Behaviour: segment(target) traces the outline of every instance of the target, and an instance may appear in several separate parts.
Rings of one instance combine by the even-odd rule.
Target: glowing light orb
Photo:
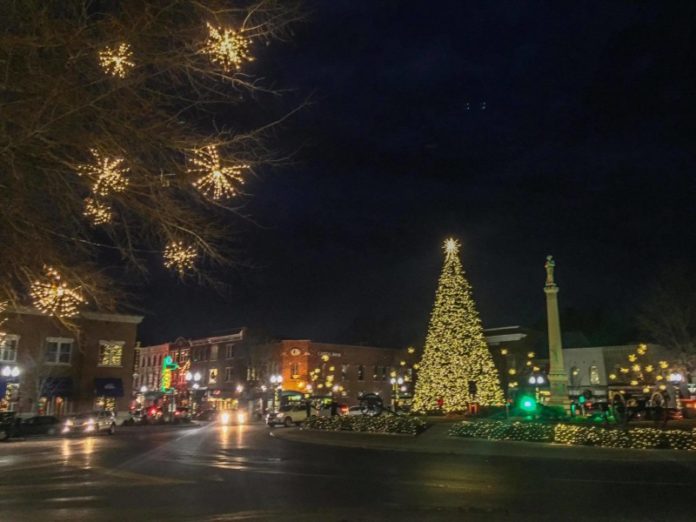
[[[237,186],[245,183],[241,172],[249,167],[246,165],[238,165],[223,167],[216,147],[211,145],[194,151],[190,161],[188,172],[203,175],[192,184],[204,194],[212,199],[217,200],[231,197],[237,195]]]
[[[115,46],[111,47],[106,47],[98,52],[99,63],[105,73],[118,78],[125,78],[135,65],[133,61],[131,61],[133,54],[129,44],[122,42]]]
[[[226,71],[232,70],[233,68],[238,70],[244,62],[250,62],[254,60],[249,51],[251,40],[242,35],[241,33],[232,29],[221,27],[215,27],[208,23],[207,26],[209,33],[201,51],[204,54],[208,55],[211,61],[221,66]]]
[[[80,176],[84,175],[93,181],[92,193],[99,196],[106,196],[112,193],[124,192],[128,184],[128,180],[125,176],[129,169],[123,165],[123,158],[111,158],[103,155],[95,149],[90,150],[95,160],[95,163],[82,165],[78,167],[77,171]]]
[[[45,278],[32,283],[30,289],[30,294],[33,300],[34,306],[42,313],[58,317],[72,317],[78,314],[78,306],[85,302],[79,287],[73,288],[69,287],[67,283],[62,281],[60,273],[55,269],[51,267],[45,267]]]
[[[112,212],[109,205],[100,200],[92,198],[85,198],[85,205],[83,215],[89,219],[93,225],[99,225],[109,223],[112,218]]]
[[[172,241],[166,246],[163,254],[164,260],[164,266],[169,269],[174,270],[181,274],[193,269],[195,260],[198,254],[196,248],[192,245],[188,245],[180,241]]]

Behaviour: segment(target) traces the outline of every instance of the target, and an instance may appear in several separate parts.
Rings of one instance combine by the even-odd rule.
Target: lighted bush
[[[314,416],[304,422],[303,427],[310,429],[330,431],[346,431],[363,432],[408,434],[415,435],[424,430],[427,425],[422,419],[416,417],[387,415],[375,416],[360,416],[345,416],[323,417]]]
[[[696,435],[695,431],[669,430],[661,430],[653,428],[634,428],[629,430],[611,429],[596,426],[561,424],[552,425],[533,422],[518,422],[486,421],[474,422],[464,421],[453,426],[450,431],[450,435],[455,436],[496,440],[505,440],[539,442],[555,442],[560,444],[618,448],[647,449],[667,449],[696,450]]]

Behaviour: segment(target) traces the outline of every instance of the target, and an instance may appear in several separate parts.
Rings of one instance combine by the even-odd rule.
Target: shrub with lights
[[[398,415],[386,415],[374,416],[360,415],[358,416],[336,416],[330,417],[314,416],[309,418],[303,425],[304,428],[309,429],[329,431],[350,431],[357,432],[403,434],[416,435],[424,430],[427,426],[424,420],[417,417],[404,416]]]
[[[470,422],[465,421],[454,425],[450,431],[451,436],[496,440],[503,440],[537,442],[553,442],[558,444],[633,449],[663,449],[696,450],[696,432],[683,430],[663,430],[652,428],[634,428],[629,430],[611,429],[595,426],[563,424],[547,424],[536,422],[514,422],[492,421]]]

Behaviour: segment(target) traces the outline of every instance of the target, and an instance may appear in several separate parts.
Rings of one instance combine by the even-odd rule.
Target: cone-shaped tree
[[[471,401],[483,405],[503,405],[504,399],[498,374],[485,340],[481,323],[471,292],[471,287],[466,279],[458,254],[460,243],[453,239],[449,239],[444,243],[445,260],[438,287],[422,359],[419,365],[413,405],[415,412],[441,409],[446,412],[463,411]]]

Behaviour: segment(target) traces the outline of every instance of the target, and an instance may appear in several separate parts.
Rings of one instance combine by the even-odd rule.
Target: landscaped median
[[[370,416],[360,415],[358,416],[335,416],[331,417],[313,416],[303,423],[303,428],[308,429],[328,431],[344,431],[370,433],[416,435],[423,431],[427,427],[427,423],[421,418],[415,417],[396,415],[390,415]]]
[[[560,444],[571,445],[635,449],[665,449],[696,450],[696,435],[693,430],[666,430],[639,427],[626,430],[596,426],[565,424],[547,424],[536,422],[474,421],[463,421],[454,425],[448,433],[452,436],[494,440],[541,442],[551,442]]]

